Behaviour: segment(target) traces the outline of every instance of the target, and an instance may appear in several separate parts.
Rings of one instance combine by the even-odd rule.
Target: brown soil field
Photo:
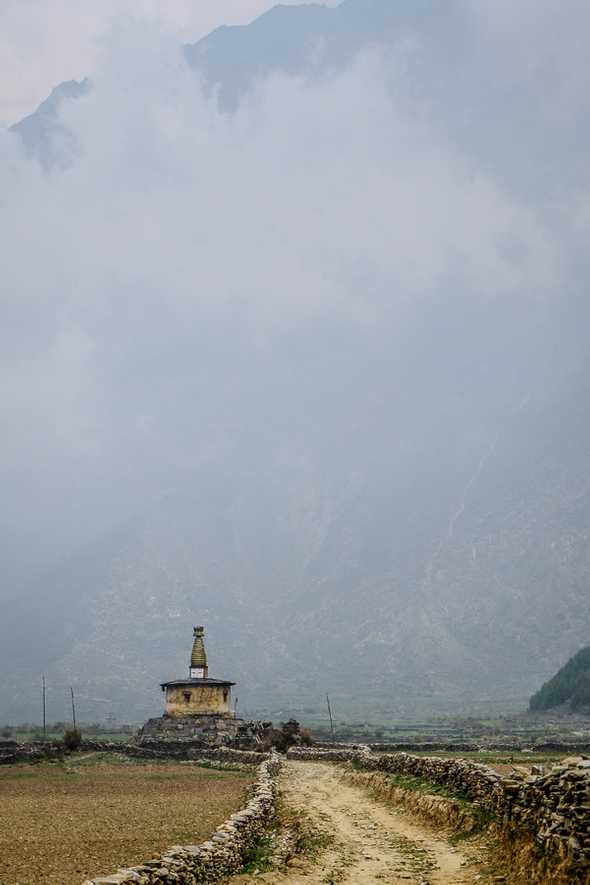
[[[80,885],[87,878],[146,861],[174,844],[195,844],[208,838],[216,827],[245,803],[247,788],[254,778],[254,772],[213,770],[188,763],[140,762],[120,757],[91,754],[70,758],[65,762],[0,767],[0,885]]]

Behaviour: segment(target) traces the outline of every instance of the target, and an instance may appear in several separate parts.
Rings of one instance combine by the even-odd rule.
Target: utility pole
[[[44,742],[46,739],[46,685],[45,674],[42,677],[42,696],[43,718],[43,734]]]
[[[72,686],[70,690],[71,692],[71,697],[72,715],[73,725],[74,731],[76,728],[76,715],[75,708],[74,691]]]
[[[335,736],[333,720],[330,702],[329,696],[330,695],[326,694],[327,704],[330,721],[331,732],[332,738],[332,742],[335,742]]]

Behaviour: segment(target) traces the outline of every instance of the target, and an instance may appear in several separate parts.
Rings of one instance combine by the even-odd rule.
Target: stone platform
[[[187,742],[206,748],[225,747],[236,749],[254,749],[260,747],[270,724],[239,719],[222,715],[208,715],[164,716],[148,720],[139,732],[138,738],[140,743],[180,741]]]

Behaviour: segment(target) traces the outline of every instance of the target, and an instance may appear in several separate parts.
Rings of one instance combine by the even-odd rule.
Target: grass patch
[[[467,795],[421,777],[409,775],[385,773],[385,775],[389,781],[403,789],[415,792],[425,795],[434,795],[457,802],[470,809],[473,807],[473,803]]]
[[[243,872],[247,874],[254,874],[268,871],[272,867],[273,844],[271,835],[265,835],[253,846],[247,851],[244,860],[244,865]]]
[[[474,825],[468,829],[460,831],[451,836],[449,840],[450,844],[457,844],[474,836],[488,828],[495,818],[493,813],[482,807],[461,791],[453,790],[445,785],[438,784],[428,779],[416,776],[401,774],[383,773],[387,780],[394,785],[402,789],[426,796],[437,796],[457,804],[464,811],[468,812],[474,820]]]
[[[300,831],[296,843],[296,853],[305,855],[308,859],[313,860],[331,844],[332,838],[327,832],[316,829],[307,828],[303,827]]]
[[[448,840],[451,845],[455,846],[461,843],[469,840],[485,832],[495,820],[495,815],[492,813],[477,806],[472,806],[472,810],[474,818],[474,825],[468,829],[461,830],[449,836]]]
[[[293,851],[295,855],[302,855],[311,861],[315,860],[333,842],[333,838],[325,831],[317,827],[303,810],[294,811],[279,797],[277,805],[277,820],[280,827],[283,831],[288,831],[294,835]]]

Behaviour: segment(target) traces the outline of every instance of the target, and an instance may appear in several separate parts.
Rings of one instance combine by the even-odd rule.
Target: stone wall
[[[269,754],[264,752],[239,750],[227,747],[208,748],[200,746],[198,742],[193,745],[189,742],[180,742],[152,741],[140,744],[125,744],[114,742],[83,741],[80,747],[82,751],[109,752],[123,754],[134,758],[153,759],[178,759],[190,761],[205,760],[209,761],[232,762],[248,765],[258,765],[267,758]]]
[[[567,742],[557,740],[549,741],[495,741],[491,742],[457,741],[404,741],[395,742],[367,742],[373,752],[385,753],[396,752],[468,752],[497,751],[514,753],[527,752],[541,753],[546,752],[559,752],[569,755],[590,753],[590,745],[589,741]]]
[[[0,747],[0,765],[4,764],[8,765],[24,762],[34,762],[41,761],[45,759],[52,760],[63,758],[67,752],[61,742],[45,742],[47,743],[24,744],[16,744],[10,748]]]
[[[234,814],[217,829],[210,840],[199,845],[175,846],[160,856],[141,865],[127,869],[120,869],[115,874],[87,880],[83,885],[169,885],[174,882],[186,885],[198,885],[217,881],[239,871],[243,866],[249,850],[257,844],[269,826],[275,811],[277,792],[277,777],[281,766],[280,757],[273,752],[259,767],[258,774],[252,797],[244,809]]]
[[[503,831],[514,838],[525,838],[532,841],[548,865],[568,866],[568,882],[590,882],[590,758],[572,757],[555,766],[546,774],[519,778],[502,776],[488,766],[468,760],[418,756],[405,753],[375,754],[365,747],[355,749],[309,750],[298,748],[289,751],[288,758],[314,761],[349,762],[361,770],[416,776],[444,786],[475,803],[492,817]]]
[[[229,717],[207,715],[203,716],[188,715],[186,716],[164,716],[150,719],[144,725],[138,735],[140,743],[150,743],[154,741],[189,741],[202,746],[229,746],[239,749],[256,749],[256,745],[261,743],[270,724],[256,721],[250,721]]]
[[[235,763],[246,765],[258,765],[268,757],[268,753],[238,750],[226,747],[204,748],[197,743],[183,742],[173,743],[152,741],[147,745],[142,744],[84,740],[78,751],[112,753],[124,755],[135,758],[152,759],[177,759],[191,761],[203,760],[212,762]],[[8,749],[0,748],[0,764],[12,764],[59,759],[71,754],[60,741],[36,744],[19,744]]]

